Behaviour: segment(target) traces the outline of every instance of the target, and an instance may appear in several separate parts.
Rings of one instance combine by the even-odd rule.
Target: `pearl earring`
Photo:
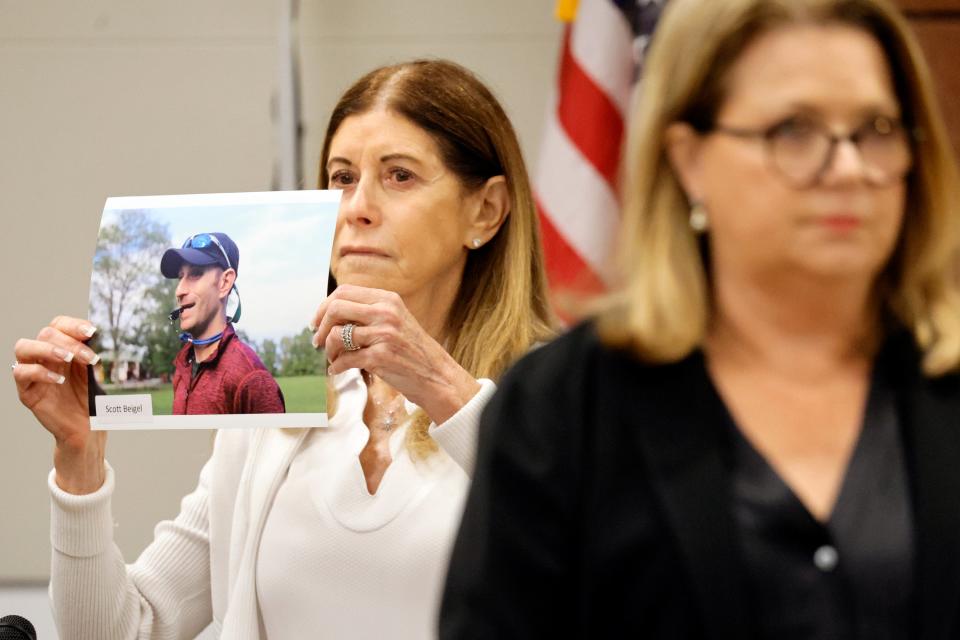
[[[697,234],[702,234],[709,228],[709,220],[707,212],[703,204],[699,202],[692,203],[689,215],[689,224],[692,230]]]
[[[475,249],[479,248],[482,244],[482,241],[478,238],[474,238],[472,241],[473,248]]]

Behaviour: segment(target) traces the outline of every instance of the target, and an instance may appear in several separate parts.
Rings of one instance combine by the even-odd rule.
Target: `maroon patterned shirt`
[[[174,360],[175,370],[173,378],[174,399],[173,415],[243,414],[256,413],[285,413],[285,405],[282,392],[278,385],[255,352],[237,337],[232,324],[228,324],[214,354],[199,364],[196,376],[192,376],[193,358],[193,346],[186,344]]]

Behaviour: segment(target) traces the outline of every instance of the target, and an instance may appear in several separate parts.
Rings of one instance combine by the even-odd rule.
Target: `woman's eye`
[[[891,118],[884,116],[878,116],[861,127],[864,134],[880,138],[889,137],[898,134],[902,126],[899,122]]]
[[[348,171],[338,171],[330,176],[330,185],[334,188],[344,188],[354,184],[354,178]]]
[[[414,177],[413,173],[405,169],[399,168],[395,168],[390,171],[390,177],[395,181],[399,183],[403,183],[411,181]]]
[[[800,118],[791,118],[774,126],[772,130],[775,137],[783,139],[802,139],[815,135],[817,128],[811,121]]]

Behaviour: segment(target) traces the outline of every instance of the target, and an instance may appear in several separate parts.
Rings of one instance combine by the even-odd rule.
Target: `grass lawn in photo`
[[[303,376],[291,376],[275,378],[283,393],[286,407],[288,413],[326,413],[326,377],[318,375],[305,375]],[[152,397],[153,411],[154,415],[172,415],[173,391],[171,385],[165,385],[160,388],[150,390],[138,389],[121,389],[111,390],[110,394],[138,394],[149,393]]]

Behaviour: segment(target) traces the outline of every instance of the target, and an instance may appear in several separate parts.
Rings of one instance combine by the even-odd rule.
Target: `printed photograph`
[[[330,256],[339,200],[337,191],[282,192],[121,198],[108,198],[101,221],[90,284],[89,317],[100,329],[90,345],[102,358],[92,370],[90,383],[90,415],[93,428],[210,428],[256,426],[307,426],[326,413],[325,353],[314,348],[308,322],[327,293]],[[252,420],[241,418],[254,414],[266,419]]]

